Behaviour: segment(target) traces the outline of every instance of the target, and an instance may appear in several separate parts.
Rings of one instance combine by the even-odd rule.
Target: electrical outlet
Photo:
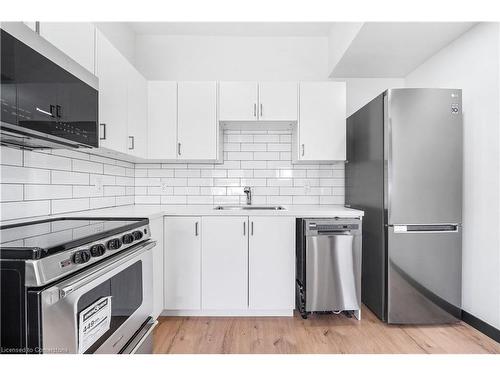
[[[161,185],[161,190],[162,194],[167,194],[168,192],[168,187],[169,187],[167,183],[166,182],[162,182]]]
[[[97,176],[99,177],[96,177],[94,185],[98,193],[102,193],[103,189],[103,180],[101,176]]]

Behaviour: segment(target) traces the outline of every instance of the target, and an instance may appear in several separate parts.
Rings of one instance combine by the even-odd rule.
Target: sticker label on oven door
[[[78,351],[78,353],[84,353],[89,348],[110,328],[111,312],[111,297],[109,296],[100,299],[80,312],[79,317]]]

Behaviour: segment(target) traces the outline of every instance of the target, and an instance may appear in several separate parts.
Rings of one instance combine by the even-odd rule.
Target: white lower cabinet
[[[164,300],[166,310],[184,310],[175,314],[211,315],[254,314],[261,315],[290,314],[294,308],[295,282],[295,221],[294,217],[252,216],[206,216],[202,217],[165,217]]]
[[[249,310],[278,310],[294,308],[295,288],[295,221],[293,217],[261,217],[249,217],[250,232],[249,241]]]
[[[232,309],[237,310],[246,309],[248,305],[248,254],[247,250],[248,236],[248,217],[221,216],[215,217],[202,217],[202,309],[208,310],[219,309]]]
[[[168,310],[196,309],[197,310],[201,308],[201,238],[200,234],[201,224],[201,217],[165,217],[164,222],[164,246],[165,250],[164,269],[164,307]]]
[[[163,224],[163,217],[161,217],[150,221],[149,225],[153,240],[157,242],[156,246],[153,250],[153,318],[159,317],[164,307],[164,282],[163,278],[164,272],[163,273],[164,255],[164,246],[163,235],[164,231]]]

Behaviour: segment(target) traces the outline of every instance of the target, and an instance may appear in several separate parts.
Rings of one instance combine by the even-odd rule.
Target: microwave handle
[[[59,292],[59,298],[64,298],[73,292],[104,275],[109,272],[118,267],[125,262],[151,249],[156,245],[156,241],[148,241],[146,242],[135,246],[126,252],[103,262],[100,266],[91,269],[81,274],[76,278],[69,280],[69,284],[65,283],[57,288]]]

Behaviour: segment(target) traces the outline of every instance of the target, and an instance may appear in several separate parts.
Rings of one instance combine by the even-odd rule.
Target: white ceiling
[[[280,37],[327,37],[333,23],[329,22],[129,22],[129,24],[136,34],[170,35],[213,36]]]
[[[386,22],[382,23],[365,23],[344,54],[332,72],[331,77],[404,77],[424,61],[451,42],[475,24],[470,22],[455,23],[449,22],[415,22],[397,23]]]

